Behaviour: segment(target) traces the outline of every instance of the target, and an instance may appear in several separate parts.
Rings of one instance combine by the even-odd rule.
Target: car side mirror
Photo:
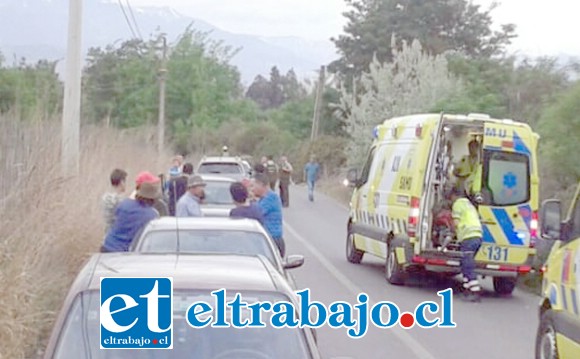
[[[358,171],[357,169],[349,169],[347,173],[347,177],[345,183],[346,185],[350,187],[354,187],[357,186],[358,182],[359,182]]]
[[[289,255],[283,264],[284,269],[292,269],[297,268],[303,265],[304,263],[304,256],[300,255]]]
[[[543,202],[540,210],[540,217],[539,215],[540,222],[541,238],[548,240],[559,240],[561,237],[561,204],[559,200],[554,199],[550,199]]]

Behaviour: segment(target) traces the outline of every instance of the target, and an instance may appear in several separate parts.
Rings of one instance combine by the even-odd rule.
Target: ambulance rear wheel
[[[353,232],[350,229],[347,236],[346,247],[346,254],[347,260],[351,263],[357,264],[361,263],[364,254],[365,253],[356,249],[354,241],[355,237]]]
[[[516,284],[517,280],[516,278],[504,277],[494,277],[493,279],[493,283],[494,289],[497,294],[504,295],[510,295],[514,291]]]
[[[388,244],[387,251],[387,255],[385,269],[385,276],[387,280],[390,284],[397,285],[404,285],[404,271],[401,266],[398,262],[396,257],[395,248]]]

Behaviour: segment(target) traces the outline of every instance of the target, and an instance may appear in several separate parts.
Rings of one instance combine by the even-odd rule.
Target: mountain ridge
[[[243,84],[248,87],[257,75],[267,76],[272,66],[277,66],[282,73],[292,68],[300,79],[313,78],[321,65],[327,64],[338,56],[331,42],[313,41],[296,37],[271,37],[234,33],[223,30],[203,20],[184,15],[168,6],[155,7],[149,6],[133,7],[132,10],[142,37],[146,40],[158,28],[167,35],[169,41],[173,42],[190,24],[194,29],[209,33],[209,38],[220,41],[234,48],[242,48],[230,62],[240,71]],[[68,0],[0,0],[0,50],[8,62],[17,61],[24,56],[30,63],[41,59],[61,60],[65,58],[68,18]],[[86,56],[88,48],[107,45],[134,37],[117,1],[95,0],[85,0],[83,8],[83,55]],[[59,61],[57,70],[62,71],[65,61]],[[131,15],[125,7],[129,20]]]

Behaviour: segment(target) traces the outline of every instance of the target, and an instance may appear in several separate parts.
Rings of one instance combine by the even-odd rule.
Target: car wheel
[[[390,243],[387,248],[387,256],[385,266],[385,277],[390,284],[397,285],[404,285],[404,271],[397,261],[395,249]]]
[[[363,251],[357,250],[355,246],[354,239],[355,238],[354,233],[350,230],[349,230],[347,235],[346,248],[346,254],[347,260],[351,263],[357,264],[361,263],[364,253]]]
[[[542,316],[540,322],[539,328],[536,337],[535,359],[559,359],[557,344],[556,339],[556,332],[554,328],[550,314],[551,313],[548,309]]]
[[[493,284],[495,292],[501,295],[510,295],[514,291],[516,284],[517,280],[516,278],[502,277],[494,277],[493,280]]]

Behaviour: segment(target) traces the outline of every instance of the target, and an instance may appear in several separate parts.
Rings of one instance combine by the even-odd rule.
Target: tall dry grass
[[[157,156],[151,133],[123,133],[100,128],[85,127],[81,130],[82,136],[81,172],[78,178],[61,178],[59,165],[60,149],[60,121],[29,123],[18,123],[10,118],[0,117],[0,184],[0,285],[0,359],[34,358],[39,350],[43,349],[54,319],[76,274],[88,256],[98,250],[103,238],[103,222],[100,207],[100,197],[108,188],[108,178],[113,167],[125,168],[129,174],[128,182],[129,188],[139,170],[148,170],[160,173],[166,171],[169,156]]]

